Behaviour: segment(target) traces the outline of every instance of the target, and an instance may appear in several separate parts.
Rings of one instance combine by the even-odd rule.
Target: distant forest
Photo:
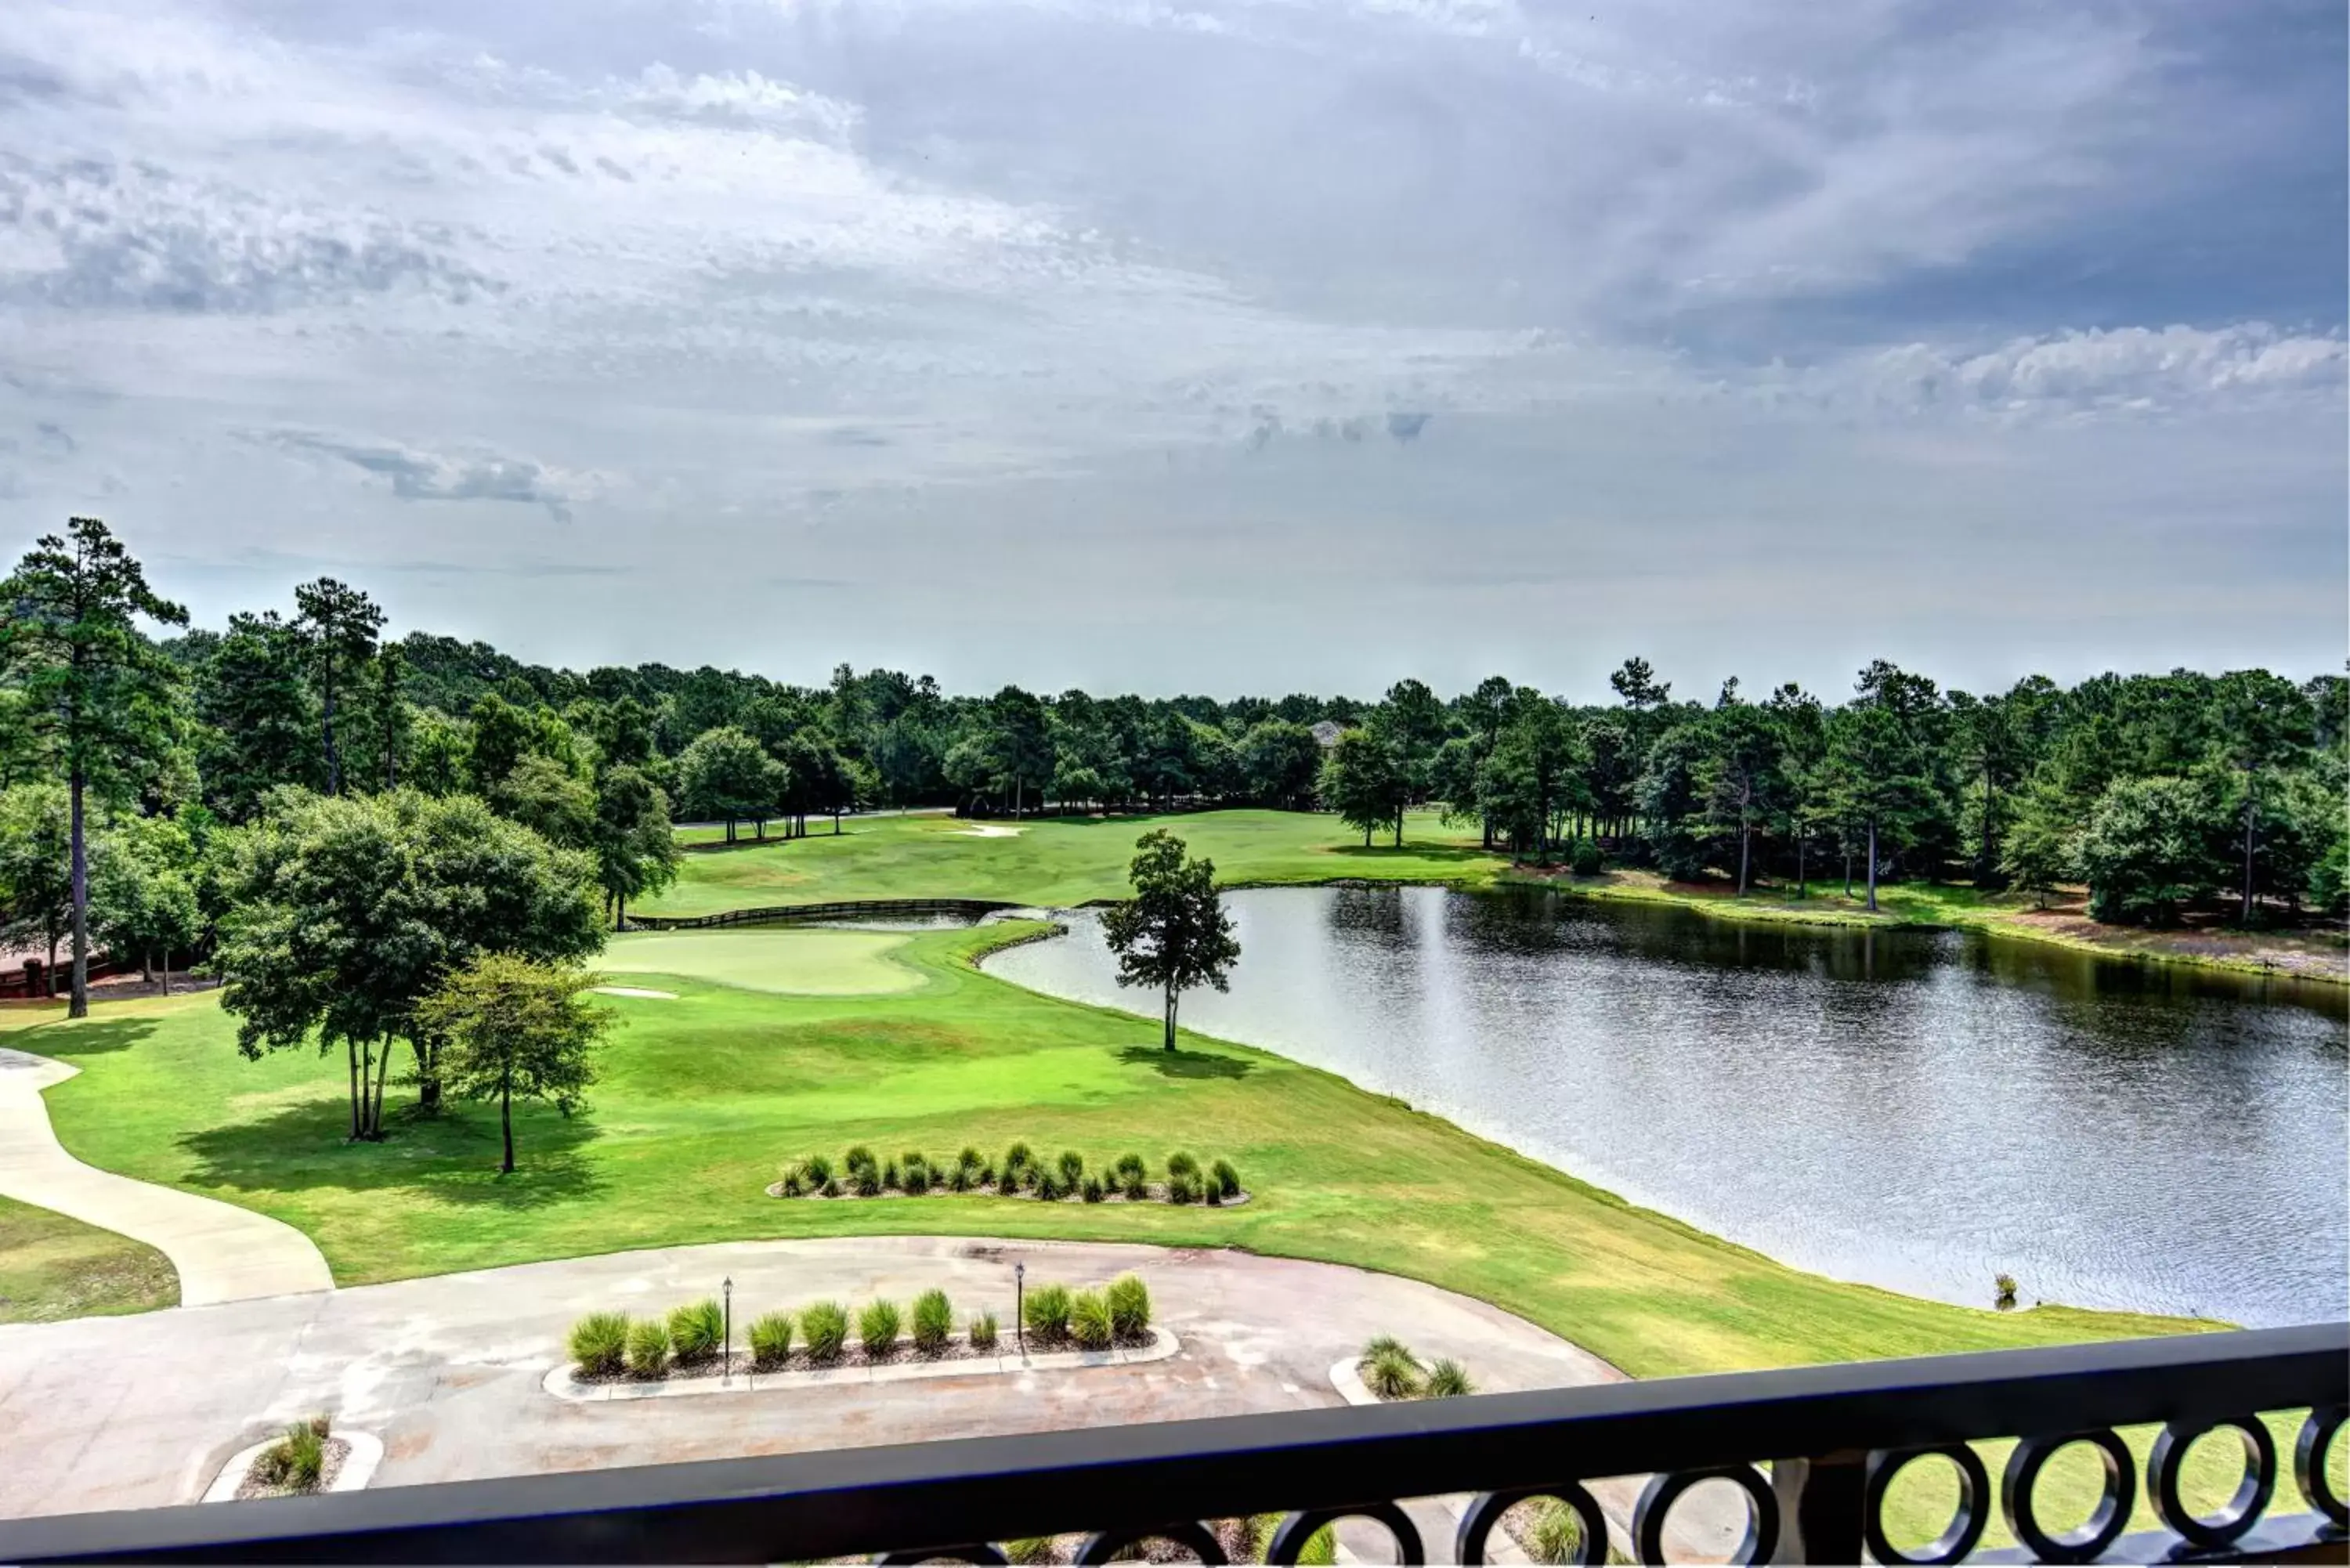
[[[931,676],[838,666],[820,687],[712,668],[599,667],[581,673],[525,663],[488,645],[419,632],[388,639],[381,611],[362,590],[323,577],[216,629],[191,629],[99,524],[85,519],[24,558],[0,596],[0,918],[16,944],[55,947],[72,926],[74,863],[87,865],[88,929],[120,952],[205,951],[221,914],[217,888],[244,829],[315,795],[467,796],[575,859],[614,912],[674,876],[673,818],[795,836],[816,818],[874,807],[947,805],[975,815],[1169,811],[1227,805],[1334,812],[1369,844],[1403,842],[1413,807],[1432,807],[1521,862],[1649,867],[1669,877],[1801,888],[1812,880],[1924,877],[2037,894],[2084,884],[2095,919],[2167,926],[2196,914],[2247,925],[2344,918],[2350,682],[2334,673],[2298,682],[2260,670],[2098,676],[2068,688],[2035,676],[1998,693],[1969,693],[1879,660],[1835,694],[1784,685],[1752,697],[1733,680],[1693,701],[1637,657],[1612,673],[1613,702],[1574,704],[1498,675],[1449,696],[1406,679],[1376,696],[1237,697],[946,692]]]

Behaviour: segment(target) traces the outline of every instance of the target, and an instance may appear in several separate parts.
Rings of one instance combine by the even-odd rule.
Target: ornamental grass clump
[[[1214,1187],[1222,1198],[1228,1199],[1237,1198],[1243,1190],[1236,1169],[1228,1159],[1218,1158],[1211,1167],[1211,1175]]]
[[[328,1417],[321,1416],[288,1426],[279,1440],[264,1450],[253,1462],[251,1473],[265,1484],[298,1492],[315,1491],[323,1476],[326,1441],[330,1428]]]
[[[1170,1174],[1168,1189],[1168,1198],[1170,1202],[1180,1205],[1186,1205],[1197,1200],[1200,1195],[1195,1178],[1189,1173]]]
[[[983,1311],[972,1318],[967,1330],[968,1340],[972,1348],[979,1351],[993,1351],[998,1343],[999,1326],[995,1314],[989,1311]]]
[[[1148,1169],[1146,1163],[1139,1154],[1128,1152],[1118,1157],[1113,1168],[1120,1183],[1135,1180],[1147,1180]]]
[[[1067,1337],[1071,1308],[1071,1296],[1066,1286],[1056,1283],[1040,1285],[1025,1294],[1023,1308],[1024,1324],[1027,1334],[1047,1343],[1056,1343]]]
[[[568,1337],[569,1355],[583,1375],[593,1376],[613,1376],[624,1370],[630,1324],[627,1314],[615,1312],[598,1312],[583,1316],[573,1325]]]
[[[725,1322],[720,1303],[712,1297],[677,1307],[669,1315],[667,1326],[671,1354],[680,1366],[694,1366],[715,1359],[720,1352]]]
[[[1461,1363],[1449,1358],[1440,1358],[1430,1366],[1422,1391],[1426,1397],[1448,1397],[1466,1396],[1474,1393],[1474,1386]]]
[[[1537,1564],[1567,1564],[1580,1561],[1583,1542],[1582,1522],[1578,1512],[1555,1499],[1537,1496],[1523,1505],[1529,1517],[1519,1535],[1527,1555]]]
[[[788,1358],[793,1342],[794,1320],[788,1313],[775,1310],[763,1314],[752,1322],[748,1330],[753,1370],[767,1371],[781,1367]]]
[[[1102,1202],[1107,1195],[1100,1177],[1089,1174],[1084,1179],[1082,1196],[1084,1202],[1090,1204]]]
[[[918,1161],[905,1165],[902,1168],[903,1189],[908,1195],[921,1196],[928,1192],[931,1183],[929,1168],[924,1164]]]
[[[1067,1189],[1055,1171],[1045,1168],[1038,1168],[1035,1172],[1034,1189],[1035,1197],[1043,1201],[1058,1201],[1067,1196]]]
[[[936,1356],[946,1349],[952,1329],[952,1309],[948,1295],[941,1290],[933,1288],[920,1294],[913,1303],[911,1313],[911,1334],[914,1346],[919,1354]]]
[[[982,1168],[984,1162],[981,1152],[974,1146],[965,1146],[961,1151],[956,1164],[963,1169],[974,1171]]]
[[[1115,1278],[1106,1289],[1105,1293],[1110,1310],[1115,1334],[1120,1339],[1130,1342],[1143,1337],[1149,1330],[1153,1306],[1147,1286],[1138,1275],[1128,1273]]]
[[[1382,1400],[1400,1400],[1418,1397],[1423,1386],[1425,1370],[1415,1356],[1399,1341],[1382,1335],[1369,1344],[1358,1366],[1367,1386]]]
[[[805,1179],[811,1187],[819,1188],[833,1179],[833,1169],[830,1160],[821,1153],[811,1156],[802,1163],[802,1172]]]
[[[1066,1150],[1058,1158],[1058,1169],[1065,1186],[1074,1189],[1080,1184],[1085,1171],[1085,1163],[1081,1155],[1075,1150]]]
[[[881,1174],[880,1184],[883,1189],[899,1189],[900,1185],[900,1174],[896,1162],[892,1160],[884,1164]]]
[[[639,1378],[656,1378],[664,1375],[669,1367],[671,1347],[668,1330],[660,1321],[649,1319],[632,1324],[629,1331],[626,1357],[627,1370]]]
[[[1068,1326],[1070,1336],[1081,1349],[1104,1350],[1111,1348],[1116,1337],[1111,1308],[1103,1292],[1087,1290],[1075,1293],[1069,1302]]]
[[[1015,1142],[1008,1148],[1002,1166],[1007,1175],[1024,1170],[1035,1162],[1033,1152],[1025,1142]]]
[[[868,1360],[885,1359],[894,1353],[901,1324],[901,1316],[898,1306],[885,1300],[876,1300],[859,1311],[857,1326],[860,1348]]]
[[[960,1193],[968,1191],[972,1188],[973,1172],[970,1167],[956,1165],[947,1176],[947,1185],[951,1192]]]
[[[1196,1178],[1199,1172],[1198,1163],[1191,1155],[1184,1151],[1178,1151],[1168,1158],[1167,1168],[1170,1178],[1178,1176],[1189,1176]]]
[[[847,1313],[840,1303],[827,1301],[818,1303],[805,1309],[801,1315],[800,1325],[810,1360],[820,1364],[837,1361],[844,1351],[848,1329]]]
[[[785,1168],[780,1179],[779,1191],[785,1199],[801,1197],[806,1189],[803,1174],[798,1166]]]

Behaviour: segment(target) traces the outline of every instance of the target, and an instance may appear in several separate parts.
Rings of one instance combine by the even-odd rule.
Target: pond
[[[1244,951],[1227,994],[1187,993],[1183,1023],[1336,1072],[1638,1201],[1807,1270],[1955,1302],[1987,1306],[1998,1271],[2018,1278],[2023,1300],[2205,1315],[2261,1326],[2345,1316],[2350,1156],[2345,1132],[2350,996],[2335,987],[2152,966],[1986,935],[1737,924],[1669,907],[1599,903],[1533,889],[1471,895],[1429,888],[1256,889],[1228,895]],[[989,971],[1036,990],[1157,1015],[1157,998],[1119,988],[1094,913],[1076,911],[1069,938],[1012,949],[988,961]]]

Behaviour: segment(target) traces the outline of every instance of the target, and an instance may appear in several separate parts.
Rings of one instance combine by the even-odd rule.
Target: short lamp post
[[[1015,1337],[1021,1352],[1024,1356],[1024,1316],[1023,1309],[1024,1303],[1024,1262],[1015,1262],[1015,1309],[1014,1317]]]
[[[731,1385],[731,1302],[733,1282],[730,1275],[723,1279],[722,1286],[723,1301],[723,1320],[722,1362],[722,1386]]]

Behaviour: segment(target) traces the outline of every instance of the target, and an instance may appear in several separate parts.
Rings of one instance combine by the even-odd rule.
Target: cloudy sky
[[[2345,17],[2337,0],[2064,4],[1744,0],[815,0],[156,4],[0,4],[0,514],[11,550],[75,512],[106,516],[202,621],[289,598],[294,580],[327,571],[369,587],[406,628],[482,637],[543,662],[712,661],[813,681],[840,659],[933,671],[952,689],[1370,690],[1415,671],[1448,691],[1493,670],[1586,697],[1626,653],[1644,652],[1687,691],[1793,678],[1835,693],[1880,653],[1965,685],[2178,664],[2339,670],[2345,651]]]

